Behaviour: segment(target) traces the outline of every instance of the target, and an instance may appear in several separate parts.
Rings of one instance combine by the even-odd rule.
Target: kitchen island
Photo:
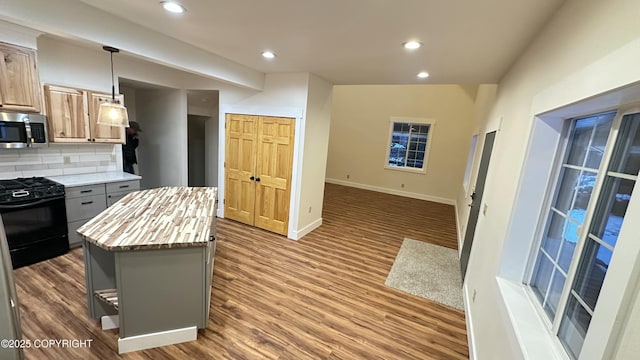
[[[130,193],[82,226],[77,231],[83,240],[88,309],[92,318],[101,318],[103,329],[119,328],[118,352],[122,353],[194,340],[197,336],[197,329],[206,327],[208,322],[215,243],[215,223],[217,188],[164,187]]]

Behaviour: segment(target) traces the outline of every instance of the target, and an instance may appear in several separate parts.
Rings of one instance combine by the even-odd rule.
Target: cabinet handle
[[[90,193],[94,190],[81,190],[80,193]]]
[[[118,187],[122,189],[123,188],[127,188],[131,185],[122,185]]]
[[[112,198],[112,195],[109,195],[106,197],[111,198]]]
[[[93,203],[93,201],[89,201],[87,202],[82,202],[81,205],[93,204],[91,203]]]
[[[259,177],[255,179],[256,182],[260,182],[261,180]]]
[[[256,178],[253,176],[251,176],[250,179],[252,181]]]

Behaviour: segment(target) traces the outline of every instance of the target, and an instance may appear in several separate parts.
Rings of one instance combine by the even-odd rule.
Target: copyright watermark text
[[[20,348],[24,349],[29,348],[90,348],[93,339],[37,339],[33,340],[27,339],[2,339],[0,342],[0,348]]]

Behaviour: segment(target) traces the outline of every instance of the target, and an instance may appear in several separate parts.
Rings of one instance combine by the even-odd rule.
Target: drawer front
[[[132,190],[130,191],[126,191],[110,193],[107,196],[106,203],[107,201],[107,207],[111,206],[118,201],[128,194],[136,190]]]
[[[92,185],[73,187],[69,187],[65,188],[65,195],[67,199],[82,197],[90,196],[94,195],[105,194],[105,188],[104,184],[95,184],[97,185]]]
[[[136,191],[140,189],[139,180],[132,180],[128,181],[116,182],[106,184],[106,188],[107,194],[118,192],[131,191]]]
[[[84,219],[78,221],[68,222],[68,236],[69,244],[71,248],[81,246],[82,242],[82,238],[80,236],[76,231],[79,227],[85,224],[90,219]]]
[[[104,210],[106,209],[106,203],[105,194],[88,196],[66,200],[67,220],[69,222],[85,219],[90,219],[94,217]]]

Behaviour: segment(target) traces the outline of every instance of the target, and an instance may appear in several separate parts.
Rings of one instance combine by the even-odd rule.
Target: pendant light
[[[98,114],[97,124],[113,126],[117,126],[128,127],[129,125],[127,109],[115,97],[114,73],[113,70],[113,53],[118,53],[120,49],[108,46],[103,46],[103,50],[108,51],[110,54],[112,88],[112,99],[100,103]]]

